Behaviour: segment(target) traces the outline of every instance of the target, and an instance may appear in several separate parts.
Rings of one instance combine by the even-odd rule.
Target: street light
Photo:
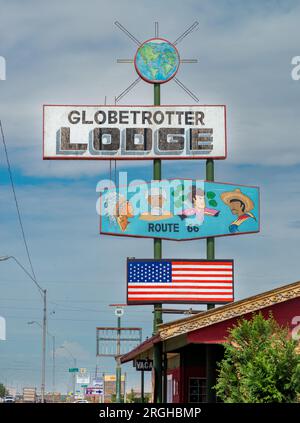
[[[53,396],[52,394],[53,402],[54,402],[55,384],[55,343],[56,345],[55,339],[55,335],[52,335],[47,329],[47,334],[52,337],[52,362],[53,366],[52,371],[52,388]],[[29,325],[36,324],[40,327],[42,328],[42,326],[39,322],[35,321],[30,321],[26,323]]]
[[[43,315],[42,338],[42,371],[41,392],[41,402],[44,403],[45,397],[45,381],[46,359],[46,344],[47,322],[47,290],[42,288],[35,279],[17,259],[13,256],[0,256],[0,262],[8,260],[13,259],[17,264],[27,275],[34,283],[36,285],[43,297]]]
[[[77,368],[77,360],[71,352],[66,346],[62,345],[58,348],[64,349],[68,352],[73,359],[74,363],[74,368]],[[73,372],[73,394],[75,400],[75,398],[76,380],[75,377],[76,379],[76,374],[77,373]]]

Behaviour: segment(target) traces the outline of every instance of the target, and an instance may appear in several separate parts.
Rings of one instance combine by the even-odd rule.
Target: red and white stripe
[[[233,301],[233,261],[203,261],[172,261],[172,283],[128,283],[128,302],[149,302],[153,301],[170,302],[208,302],[225,303]]]

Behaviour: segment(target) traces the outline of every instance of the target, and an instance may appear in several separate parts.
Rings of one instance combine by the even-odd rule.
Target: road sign
[[[98,160],[113,159],[133,159],[137,160],[158,158],[165,159],[226,159],[226,113],[224,105],[210,106],[115,106],[99,106],[85,105],[81,106],[45,105],[43,123],[44,159],[94,159]]]
[[[100,225],[100,233],[109,235],[158,238],[174,240],[189,240],[210,237],[245,234],[259,232],[259,189],[254,187],[214,182],[177,179],[178,180],[153,181],[149,184],[143,183],[138,183],[131,186],[108,190],[101,196]]]
[[[80,374],[76,376],[76,383],[79,384],[89,384],[90,380],[90,376],[88,375],[86,375]]]
[[[86,394],[86,396],[103,395],[104,391],[103,392],[103,388],[95,387],[87,387],[86,390],[85,396]]]
[[[122,317],[124,314],[124,309],[122,308],[116,308],[115,311],[115,315],[118,317]]]
[[[79,368],[69,368],[69,372],[72,373],[78,373],[79,372]]]
[[[220,304],[234,301],[234,285],[233,260],[209,260],[187,259],[127,259],[127,303],[132,304],[176,303],[191,304],[189,303],[205,304],[209,303]]]
[[[152,371],[153,365],[153,360],[147,359],[137,359],[136,361],[135,359],[135,364],[136,370],[141,371]]]
[[[92,386],[94,387],[98,387],[103,388],[103,378],[96,377],[92,379]]]

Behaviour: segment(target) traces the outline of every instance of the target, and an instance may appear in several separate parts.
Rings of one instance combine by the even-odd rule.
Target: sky
[[[300,2],[274,0],[245,2],[233,0],[138,1],[134,0],[46,1],[0,0],[0,55],[6,59],[6,81],[0,81],[0,117],[3,126],[25,230],[38,282],[48,291],[48,331],[56,337],[56,390],[64,392],[70,389],[71,381],[68,369],[73,363],[67,348],[76,357],[78,365],[94,372],[97,364],[99,373],[114,373],[114,360],[96,357],[95,326],[115,326],[114,310],[108,304],[125,302],[125,264],[127,256],[146,258],[153,255],[152,240],[117,238],[99,235],[99,217],[96,212],[98,181],[109,176],[109,164],[101,161],[42,161],[42,104],[104,104],[105,96],[108,104],[137,78],[132,64],[116,64],[118,58],[132,59],[137,46],[113,24],[118,20],[141,41],[154,37],[154,22],[159,21],[159,35],[173,41],[195,21],[199,22],[199,28],[178,45],[181,58],[198,59],[198,64],[182,64],[177,77],[200,98],[200,104],[227,104],[228,158],[215,164],[215,181],[259,186],[261,191],[261,233],[216,239],[216,258],[233,258],[235,262],[235,296],[237,300],[298,280],[300,164],[299,120],[300,82],[291,79],[292,57],[299,55],[300,17]],[[7,341],[0,341],[0,381],[18,388],[33,385],[40,387],[41,331],[38,325],[27,325],[28,320],[41,322],[42,304],[38,290],[13,261],[0,262],[0,315],[7,319]],[[19,227],[2,145],[0,145],[0,255],[14,255],[24,266],[29,267]],[[163,257],[205,258],[205,240],[188,242],[163,242]],[[163,177],[204,178],[205,170],[203,161],[163,162]],[[142,326],[144,339],[152,333],[152,308],[148,306],[126,307],[123,325]],[[152,173],[151,162],[117,162],[117,171],[127,171],[130,179],[138,178],[150,181]],[[172,81],[162,87],[161,104],[194,104],[184,91]],[[153,86],[141,82],[119,104],[153,104]],[[139,378],[130,363],[122,369],[127,372],[128,387],[139,388]],[[47,348],[47,390],[52,390],[51,336]],[[173,317],[164,316],[165,322]]]

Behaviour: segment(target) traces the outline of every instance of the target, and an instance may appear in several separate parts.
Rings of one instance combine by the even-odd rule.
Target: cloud
[[[47,5],[30,2],[16,13],[17,1],[11,1],[2,7],[2,35],[1,52],[8,60],[8,79],[3,85],[2,102],[0,110],[14,164],[27,174],[35,176],[64,176],[70,178],[94,174],[105,165],[101,163],[42,162],[42,103],[103,103],[106,95],[109,102],[133,81],[136,76],[132,65],[116,65],[116,58],[132,58],[137,46],[112,24],[118,19],[141,40],[152,35],[156,18],[155,6],[160,6],[160,34],[174,40],[196,19],[200,21],[199,29],[188,37],[178,46],[183,57],[199,58],[199,65],[182,65],[179,78],[198,95],[202,103],[220,103],[228,105],[228,124],[229,162],[234,163],[277,165],[293,165],[299,163],[299,138],[300,126],[297,112],[299,97],[297,81],[291,80],[291,57],[298,53],[299,25],[300,9],[296,2],[269,2],[265,5],[258,3],[242,8],[235,0],[229,8],[227,2],[219,1],[213,4],[198,1],[153,3],[141,2],[107,1],[91,1],[88,8],[79,3],[54,1]],[[162,102],[167,103],[188,103],[192,100],[172,82],[162,87]],[[142,83],[123,100],[125,104],[152,103],[152,86]],[[135,19],[131,13],[132,7],[143,19]]]

